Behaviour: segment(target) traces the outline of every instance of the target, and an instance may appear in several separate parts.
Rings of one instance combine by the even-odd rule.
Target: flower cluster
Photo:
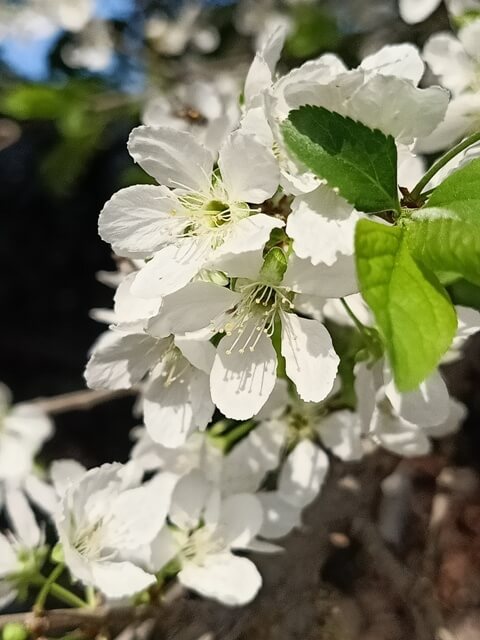
[[[230,94],[235,85],[196,83],[167,98],[154,97],[143,114],[144,124],[132,130],[127,147],[133,159],[157,182],[123,188],[106,203],[99,218],[99,233],[119,257],[120,271],[101,278],[116,287],[113,310],[96,310],[96,317],[110,325],[93,346],[84,376],[91,389],[135,389],[144,425],[135,429],[130,461],[87,470],[74,461],[56,461],[42,478],[32,461],[52,429],[49,420],[32,405],[5,409],[0,428],[0,493],[15,532],[24,532],[27,517],[35,534],[29,540],[1,537],[0,598],[7,602],[32,575],[38,581],[44,557],[43,538],[28,500],[52,516],[62,551],[58,553],[74,579],[112,599],[135,595],[173,575],[187,588],[232,606],[250,602],[261,586],[261,575],[244,552],[278,553],[282,548],[272,543],[302,524],[302,510],[317,497],[325,481],[332,458],[356,462],[378,445],[402,457],[427,454],[433,438],[454,432],[464,417],[464,407],[450,397],[439,370],[433,371],[415,390],[401,390],[395,382],[393,361],[368,306],[360,295],[355,263],[355,229],[371,216],[381,229],[398,229],[396,214],[409,223],[409,207],[422,205],[413,187],[423,175],[423,160],[416,155],[419,149],[447,147],[468,132],[475,119],[450,120],[462,104],[476,101],[476,64],[462,65],[462,74],[457,73],[458,56],[474,55],[475,22],[460,31],[459,40],[439,34],[426,45],[425,58],[452,93],[438,86],[418,88],[426,66],[413,44],[387,45],[349,70],[337,56],[328,53],[280,77],[276,70],[286,34],[283,26],[274,30],[261,46],[248,72],[240,101]],[[283,132],[290,113],[306,105],[336,115],[344,123],[360,123],[391,145],[399,163],[395,182],[406,195],[402,211],[372,211],[354,204],[319,171],[310,170],[288,147]],[[467,338],[480,328],[480,313],[458,307],[458,330],[446,358],[455,358]],[[345,353],[335,340],[339,326],[357,340],[347,373]],[[365,170],[345,161],[342,176]],[[0,405],[7,407],[7,394],[2,392]],[[466,153],[457,162],[469,164]]]

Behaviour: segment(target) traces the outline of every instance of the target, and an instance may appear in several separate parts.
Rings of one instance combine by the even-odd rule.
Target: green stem
[[[49,593],[52,586],[60,576],[63,571],[64,571],[65,567],[64,563],[59,563],[52,571],[45,581],[35,601],[34,607],[36,610],[41,611],[44,609],[45,603]]]
[[[48,585],[47,594],[49,593],[56,598],[64,603],[76,608],[83,608],[88,606],[89,604],[67,589],[59,585],[54,582],[55,578],[51,582],[52,574],[56,572],[56,568],[48,578],[39,573],[30,578],[30,582],[35,585],[42,587],[42,592],[44,587]]]
[[[357,328],[367,340],[370,340],[370,336],[369,336],[365,326],[363,324],[357,317],[348,304],[344,298],[340,298],[340,301],[345,310],[350,318],[354,323]]]
[[[425,174],[411,192],[411,196],[413,200],[419,198],[422,193],[423,188],[427,185],[436,173],[442,168],[452,159],[461,152],[480,140],[480,132],[471,135],[455,146],[436,161]]]

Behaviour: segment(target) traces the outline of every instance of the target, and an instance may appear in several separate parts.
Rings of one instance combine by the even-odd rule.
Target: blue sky
[[[29,80],[40,81],[47,79],[49,74],[48,58],[49,54],[62,34],[60,30],[54,34],[47,37],[27,41],[13,38],[4,39],[0,45],[0,58],[10,66],[15,73]],[[134,0],[96,0],[96,16],[100,18],[126,20],[134,10]]]

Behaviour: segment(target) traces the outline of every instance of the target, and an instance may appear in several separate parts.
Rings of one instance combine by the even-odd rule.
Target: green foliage
[[[50,120],[55,123],[59,136],[58,141],[45,156],[41,168],[41,173],[49,188],[59,195],[65,194],[81,176],[89,161],[102,144],[105,130],[109,123],[120,115],[133,115],[137,107],[124,97],[107,95],[98,83],[87,80],[70,80],[64,84],[56,86],[34,85],[16,85],[6,92],[0,100],[0,108],[2,112],[19,120]]]
[[[293,19],[293,29],[286,42],[284,51],[289,57],[305,59],[313,57],[323,51],[336,49],[340,41],[340,34],[335,21],[332,17],[316,4],[308,3],[295,5],[292,7],[291,16]]]
[[[453,173],[441,184],[437,187],[429,199],[427,207],[415,211],[407,221],[407,241],[412,255],[436,273],[447,272],[458,275],[480,286],[480,159],[476,159]]]
[[[450,345],[455,333],[457,324],[455,311],[447,294],[435,276],[412,258],[408,249],[404,227],[392,227],[362,219],[357,225],[355,242],[357,269],[362,295],[372,309],[386,345],[396,384],[400,391],[408,391],[417,387],[432,371]]]
[[[320,107],[305,106],[290,112],[288,120],[283,123],[282,127],[285,143],[294,156],[318,176],[327,180],[330,186],[338,188],[340,194],[359,210],[366,212],[399,211],[397,187],[397,152],[394,139],[377,130],[373,130],[358,122]]]
[[[365,342],[361,333],[353,327],[340,325],[331,321],[327,321],[326,326],[332,338],[333,345],[336,352],[340,359],[338,371],[341,382],[341,390],[328,400],[328,406],[332,409],[341,409],[346,408],[354,410],[356,406],[356,397],[354,385],[355,381],[354,368],[360,354],[365,347]]]

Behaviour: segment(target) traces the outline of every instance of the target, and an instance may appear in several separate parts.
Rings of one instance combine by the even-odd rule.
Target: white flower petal
[[[216,317],[228,309],[233,307],[240,298],[239,294],[235,293],[224,287],[212,283],[195,281],[186,285],[181,289],[167,296],[163,300],[159,315],[150,321],[147,328],[149,333],[155,336],[163,337],[173,333],[177,335],[193,332],[209,327]]]
[[[203,193],[208,193],[210,189],[210,180],[213,167],[213,155],[204,147],[190,133],[162,127],[139,126],[131,132],[128,143],[129,152],[135,161],[160,184],[173,188],[185,189]]]
[[[229,254],[238,254],[252,252],[262,249],[269,238],[271,231],[275,228],[280,228],[285,225],[281,220],[265,214],[257,214],[241,220],[233,226],[225,242],[215,253],[215,263],[219,259],[228,260]]]
[[[248,348],[243,354],[239,350],[242,345],[243,336],[248,336],[251,331],[255,332],[255,328],[247,324],[238,345],[233,348],[238,335],[226,336],[219,343],[210,379],[212,400],[225,416],[239,420],[248,419],[257,413],[265,403],[272,391],[276,380],[277,358],[269,336],[261,335],[252,353]],[[232,346],[232,353],[228,352]]]
[[[200,470],[196,469],[180,479],[173,492],[169,514],[169,518],[173,524],[183,530],[188,531],[196,528],[198,525],[211,492],[211,487],[204,475]]]
[[[449,103],[445,117],[442,121],[431,134],[425,137],[421,137],[415,144],[415,151],[422,153],[434,153],[451,146],[460,140],[469,133],[474,131],[476,127],[476,123],[480,113],[480,95],[477,93],[468,92],[453,98]]]
[[[246,604],[254,598],[261,586],[262,579],[254,564],[246,558],[241,558],[228,553],[209,555],[201,566],[192,563],[184,566],[178,575],[180,583],[203,596],[216,600],[226,605],[237,606]]]
[[[441,0],[399,0],[399,7],[401,18],[408,24],[415,24],[423,21],[435,11],[440,4]]]
[[[261,203],[273,196],[279,185],[280,175],[278,165],[271,149],[258,140],[255,136],[238,131],[231,134],[220,150],[218,162],[224,186],[228,194],[229,201],[234,202]]]
[[[360,460],[363,456],[363,448],[361,436],[361,427],[359,419],[355,413],[347,410],[336,411],[321,419],[318,424],[317,429],[323,443],[329,449],[338,457],[342,460],[347,461],[355,461]]]
[[[94,585],[108,598],[120,598],[133,595],[142,591],[155,582],[156,578],[130,562],[112,562],[104,561],[92,563],[92,576]]]
[[[449,92],[439,87],[430,87],[426,89],[417,89],[410,81],[392,76],[375,75],[368,80],[351,97],[348,106],[348,116],[360,121],[371,128],[379,129],[388,135],[392,135],[399,142],[406,144],[412,143],[415,138],[429,135],[442,120],[445,115],[449,100]]]
[[[430,437],[437,438],[445,437],[457,432],[467,415],[467,407],[453,398],[450,398],[450,410],[448,416],[445,421],[437,425],[430,427],[423,427],[423,431]]]
[[[184,381],[177,380],[166,386],[164,378],[158,377],[151,381],[144,392],[143,405],[144,420],[148,433],[153,440],[166,447],[174,448],[183,444],[194,427],[194,418],[192,405],[190,401],[189,384],[190,372],[184,376]]]
[[[25,478],[24,487],[26,493],[28,497],[37,507],[50,516],[54,513],[58,505],[58,497],[54,488],[36,475],[30,474]]]
[[[309,440],[302,440],[287,457],[279,477],[278,491],[282,498],[295,507],[304,507],[311,503],[318,495],[326,477],[329,467],[329,461],[326,453]]]
[[[312,265],[310,260],[299,258],[293,253],[290,257],[288,267],[284,277],[282,283],[296,292],[324,298],[343,297],[357,293],[359,289],[356,276],[355,262],[352,256],[339,255],[335,263],[329,266],[324,264]]]
[[[451,32],[445,32],[435,34],[429,38],[424,47],[423,54],[425,60],[435,75],[439,76],[443,85],[455,94],[460,93],[470,85],[474,79],[475,73],[474,65],[465,50],[461,42]]]
[[[160,341],[147,335],[141,334],[126,334],[110,331],[107,339],[102,339],[94,349],[85,371],[86,384],[91,388],[110,389],[114,390],[119,389],[129,388],[138,383],[146,373],[158,360],[162,352]]]
[[[13,573],[17,568],[17,556],[12,546],[6,536],[0,533],[0,578]]]
[[[5,501],[6,513],[16,537],[28,548],[33,548],[39,545],[42,539],[42,535],[34,514],[24,494],[20,489],[7,487],[5,495]]]
[[[364,70],[385,75],[395,76],[409,80],[416,85],[419,83],[423,75],[425,66],[418,50],[413,44],[406,43],[394,45],[387,45],[381,48],[379,51],[364,58],[360,66]]]
[[[119,255],[127,255],[131,254],[147,257],[175,238],[178,232],[179,222],[171,213],[181,207],[175,195],[163,186],[143,185],[135,185],[118,191],[103,207],[99,220],[99,235],[107,242],[111,244],[114,251]]]
[[[385,393],[392,405],[396,413],[405,420],[417,426],[424,427],[434,426],[442,423],[447,419],[449,412],[449,394],[445,383],[438,370],[437,370],[422,383],[418,390],[404,393],[400,393],[396,388],[394,381],[392,380],[386,384]],[[391,373],[387,371],[385,376],[387,381],[391,376]]]
[[[372,423],[372,432],[375,442],[390,451],[398,455],[408,457],[423,456],[429,452],[431,447],[429,439],[423,430],[397,417],[376,409]]]
[[[70,485],[77,482],[83,477],[86,472],[86,468],[75,460],[65,459],[63,460],[54,460],[50,468],[50,477],[54,487],[59,497],[62,498]]]
[[[231,548],[236,549],[241,549],[247,547],[253,538],[259,533],[263,518],[263,511],[260,503],[254,495],[245,493],[229,496],[223,502],[221,508],[220,517],[218,525],[220,534],[226,545]]]
[[[176,336],[174,340],[175,344],[180,350],[185,358],[197,369],[204,373],[209,374],[211,370],[215,356],[215,348],[208,340],[197,340],[188,338],[184,338]]]
[[[260,532],[263,537],[273,539],[277,539],[283,537],[296,527],[301,526],[301,507],[291,504],[284,500],[280,493],[276,491],[270,492],[261,492],[256,495],[263,506],[264,514],[264,518]]]
[[[318,402],[324,399],[332,389],[338,369],[339,359],[334,349],[330,335],[325,327],[317,320],[301,318],[291,313],[282,313],[282,326],[281,349],[286,361],[286,371],[288,376],[295,384],[298,394],[303,400]]]
[[[209,253],[209,247],[207,243],[196,238],[187,238],[178,243],[178,245],[172,244],[162,249],[137,272],[131,287],[132,294],[139,297],[152,298],[169,295],[185,286],[198,272],[202,267]]]
[[[292,212],[288,218],[286,232],[294,241],[294,251],[299,258],[309,258],[314,266],[322,263],[329,265],[334,264],[338,254],[352,255],[354,250],[354,232],[356,224],[360,217],[353,207],[326,185],[322,185],[311,193],[296,197],[292,204]]]

